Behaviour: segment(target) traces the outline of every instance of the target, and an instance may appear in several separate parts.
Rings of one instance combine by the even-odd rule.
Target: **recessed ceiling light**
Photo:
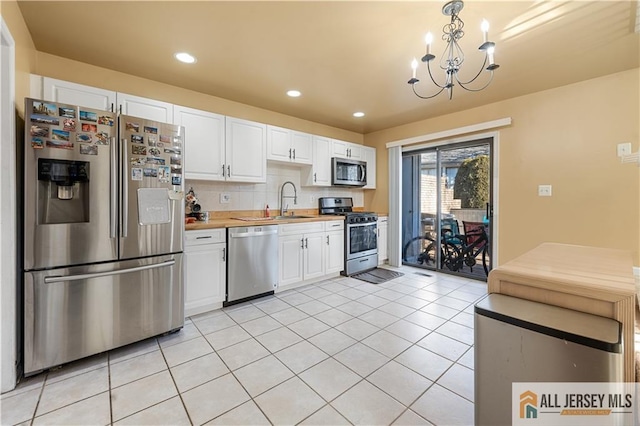
[[[287,95],[291,97],[297,97],[301,96],[301,92],[297,90],[289,90],[288,92],[287,90]]]
[[[175,53],[175,58],[181,62],[191,64],[196,62],[196,58],[188,53],[185,52]]]
[[[365,113],[363,112],[357,112],[353,113],[353,116],[357,118],[360,118],[365,116]]]

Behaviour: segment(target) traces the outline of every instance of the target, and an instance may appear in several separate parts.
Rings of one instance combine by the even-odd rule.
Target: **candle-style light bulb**
[[[496,47],[492,46],[487,49],[487,53],[489,58],[489,63],[490,65],[494,65],[494,54],[495,48]]]
[[[431,32],[428,32],[425,36],[426,50],[427,48],[426,53],[430,55],[430,51],[431,45],[433,41],[433,36]]]
[[[489,24],[487,20],[485,19],[484,18],[481,25],[481,29],[483,33],[483,41],[485,44],[488,40],[488,36]]]
[[[416,75],[418,64],[416,58],[414,58],[411,64],[412,72],[412,78],[416,79]]]

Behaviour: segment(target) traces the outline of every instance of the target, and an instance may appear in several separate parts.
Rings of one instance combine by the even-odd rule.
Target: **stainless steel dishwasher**
[[[268,226],[259,226],[228,228],[227,295],[225,306],[268,294],[273,294],[278,284],[278,226],[273,224]]]

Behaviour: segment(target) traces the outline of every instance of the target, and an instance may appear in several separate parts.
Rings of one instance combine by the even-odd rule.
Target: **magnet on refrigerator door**
[[[97,114],[94,112],[80,110],[79,115],[80,120],[85,121],[96,122],[97,124],[98,119]]]
[[[80,154],[87,155],[97,155],[98,153],[98,149],[97,145],[96,145],[79,144],[79,150]]]
[[[145,146],[135,145],[131,145],[131,150],[133,155],[145,155],[147,154],[147,150]]]
[[[74,119],[68,118],[63,120],[63,129],[67,131],[75,131],[76,125],[76,120]]]
[[[30,119],[32,123],[36,123],[50,125],[58,126],[60,121],[56,118],[52,118],[47,116],[35,115],[31,115]]]
[[[31,145],[32,148],[37,149],[43,149],[44,147],[44,140],[41,138],[32,138]]]
[[[169,182],[170,172],[170,167],[168,166],[159,166],[158,169],[158,180],[161,182]]]
[[[76,118],[75,108],[65,107],[59,107],[59,113],[58,113],[60,117],[71,118]]]
[[[97,131],[97,125],[95,124],[82,123],[82,127],[81,128],[83,132],[89,132],[96,133]]]
[[[143,169],[141,168],[132,168],[131,171],[131,177],[132,181],[142,181],[143,179]]]

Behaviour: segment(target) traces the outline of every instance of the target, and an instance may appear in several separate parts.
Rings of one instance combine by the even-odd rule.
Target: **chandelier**
[[[440,94],[446,89],[451,101],[453,92],[453,87],[457,84],[465,90],[476,92],[485,89],[491,82],[493,78],[493,71],[499,67],[494,61],[494,55],[495,43],[488,41],[488,33],[489,25],[487,21],[483,20],[481,28],[483,35],[483,42],[478,49],[484,52],[484,62],[474,77],[468,81],[464,81],[459,78],[458,73],[464,61],[465,57],[459,42],[464,35],[464,23],[459,16],[459,12],[464,8],[464,2],[460,0],[448,1],[443,7],[441,12],[446,16],[451,16],[451,22],[443,27],[443,33],[442,38],[447,44],[439,63],[440,68],[445,71],[445,80],[443,84],[439,84],[433,76],[430,64],[436,57],[431,52],[431,45],[434,36],[429,32],[425,37],[426,47],[426,54],[421,60],[426,63],[428,74],[431,80],[439,89],[436,93],[426,96],[419,94],[416,90],[416,85],[420,80],[416,78],[418,62],[414,57],[411,65],[413,74],[408,82],[411,86],[415,95],[423,99],[430,99]],[[490,75],[487,82],[482,86],[476,88],[469,86],[478,79],[483,70],[489,71]]]

